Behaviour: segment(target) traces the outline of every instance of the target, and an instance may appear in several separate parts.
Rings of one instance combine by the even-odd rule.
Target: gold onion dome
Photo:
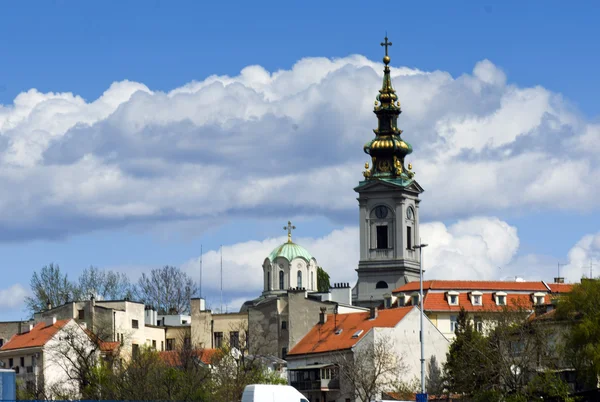
[[[401,112],[400,103],[392,84],[389,64],[391,60],[388,54],[388,47],[392,45],[385,36],[385,41],[380,45],[385,47],[383,83],[375,102],[374,112],[378,120],[378,128],[374,130],[376,137],[364,146],[364,151],[372,157],[372,168],[364,173],[366,179],[381,178],[411,180],[413,173],[405,169],[405,157],[412,152],[412,146],[401,138],[402,131],[397,126],[397,119]]]

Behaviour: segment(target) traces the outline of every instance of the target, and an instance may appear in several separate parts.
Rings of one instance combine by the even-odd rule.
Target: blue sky
[[[443,238],[435,221],[445,226],[461,255],[483,253],[473,266],[502,266],[499,271],[475,270],[481,276],[521,276],[551,280],[558,261],[570,263],[574,276],[583,262],[597,259],[599,212],[594,202],[599,143],[596,128],[600,114],[597,105],[600,26],[600,4],[590,1],[567,6],[565,2],[390,2],[387,6],[356,1],[332,2],[212,2],[21,2],[0,3],[0,102],[8,117],[0,133],[13,146],[11,157],[3,158],[5,177],[0,182],[11,199],[0,206],[4,216],[0,247],[4,262],[0,294],[7,298],[19,286],[27,289],[31,272],[50,262],[57,262],[74,277],[88,265],[123,270],[134,277],[144,270],[165,264],[180,265],[193,272],[202,243],[208,270],[219,246],[224,244],[231,276],[236,268],[260,276],[261,255],[284,234],[282,226],[289,218],[298,222],[296,236],[314,247],[313,254],[327,246],[351,247],[342,234],[336,243],[326,236],[357,224],[352,183],[358,182],[364,160],[360,144],[369,139],[376,120],[368,107],[353,107],[362,116],[356,122],[336,108],[341,99],[350,104],[364,93],[366,106],[376,94],[382,40],[386,30],[392,42],[392,65],[399,68],[394,81],[404,108],[405,137],[415,145],[414,164],[424,166],[417,178],[426,189],[421,214],[432,225],[425,233]],[[515,168],[498,167],[495,190],[483,183],[481,199],[459,184],[449,190],[435,173],[458,166],[454,160],[464,161],[470,172],[495,161]],[[158,95],[204,81],[212,75],[228,77],[253,91],[233,92],[236,103],[204,86],[196,88],[199,104]],[[218,98],[223,108],[245,108],[252,111],[263,97],[273,116],[247,120],[248,112],[211,122],[220,107],[195,122],[193,110],[209,109],[201,96]],[[288,71],[294,83],[260,92],[262,75],[254,72],[237,80],[242,69],[257,64],[268,72]],[[319,176],[319,164],[329,168],[353,166],[341,189],[305,183]],[[32,89],[47,95],[43,106],[27,109],[28,117],[16,123],[16,97]],[[214,136],[226,137],[231,124],[237,132],[263,133],[253,141],[228,153]],[[341,281],[352,281],[356,261],[322,257]],[[331,69],[319,80],[298,90],[303,72],[293,67],[306,58],[309,70]],[[169,149],[167,139],[181,135],[204,139],[188,153]],[[475,132],[478,139],[498,130],[493,145],[483,146],[469,137],[448,137],[458,128]],[[309,96],[311,90],[324,95],[308,110],[287,103],[286,97]],[[154,115],[162,115],[140,138],[144,145],[130,141],[133,124],[148,121]],[[470,157],[466,152],[437,154],[440,145],[473,140]],[[233,286],[226,292],[232,306],[261,290]],[[0,320],[23,317],[22,305],[0,301]],[[290,121],[300,128],[294,141],[277,144],[278,132]],[[123,83],[110,93],[123,101],[86,109],[115,83]],[[281,172],[281,182],[295,174],[303,184],[267,182],[266,166]],[[352,85],[347,76],[369,84],[349,99],[339,97]],[[492,226],[507,236],[505,244],[493,246],[488,238]],[[341,59],[342,68],[324,67],[316,58]],[[551,99],[528,103],[500,113],[512,100]],[[50,94],[73,93],[65,105],[49,100]],[[260,251],[236,262],[234,256],[253,245]],[[270,194],[253,201],[252,181]],[[472,92],[471,77],[489,86],[482,92]],[[164,157],[147,143],[165,140]],[[327,136],[324,152],[311,151],[321,136]],[[488,250],[508,250],[505,255],[477,251],[480,239]],[[347,146],[336,140],[336,132],[352,134]],[[219,147],[221,162],[210,163],[212,147]],[[206,278],[206,297],[215,297],[216,288]],[[542,162],[548,166],[527,178],[525,173]],[[470,264],[457,257],[445,260],[457,267]],[[66,113],[74,113],[73,122],[55,123]],[[540,149],[528,160],[504,156],[525,154]],[[244,167],[245,160],[263,160],[262,166]],[[431,259],[440,267],[446,255],[442,251]],[[461,226],[451,226],[476,217],[486,220]],[[552,142],[566,138],[573,142],[552,148]],[[442,109],[454,101],[461,106],[448,112]],[[528,116],[538,114],[540,122],[527,124]],[[115,177],[124,180],[116,188],[108,182]],[[524,197],[506,197],[505,192],[524,193]],[[508,139],[500,137],[505,130],[516,130]],[[152,95],[134,94],[137,89],[153,91]],[[510,121],[523,120],[523,132]],[[31,93],[26,102],[43,102]],[[517,231],[517,241],[503,223]],[[570,163],[560,166],[561,152]],[[348,59],[352,55],[363,55],[365,60]],[[206,172],[207,180],[193,180]],[[88,181],[90,172],[102,172]],[[224,92],[240,90],[231,85]],[[509,184],[499,185],[505,175]]]

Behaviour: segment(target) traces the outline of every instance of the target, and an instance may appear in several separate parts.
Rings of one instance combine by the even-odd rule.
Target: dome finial
[[[288,231],[288,243],[292,243],[292,230],[293,230],[297,228],[291,224],[291,220],[290,222],[289,220],[287,226],[284,226],[283,229]]]
[[[385,47],[385,55],[383,59],[383,61],[387,67],[390,61],[390,58],[388,54],[388,46],[392,46],[392,42],[388,42],[387,32],[386,31],[385,41],[381,43],[381,46]]]

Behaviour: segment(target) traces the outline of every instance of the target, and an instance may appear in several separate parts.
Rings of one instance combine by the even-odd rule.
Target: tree
[[[436,396],[442,395],[444,391],[444,382],[441,369],[434,354],[432,355],[428,363],[427,367],[426,384],[426,388],[429,394]]]
[[[330,286],[331,288],[330,281],[330,277],[328,273],[321,267],[317,267],[317,288],[318,292],[322,292],[324,293],[329,292]]]
[[[68,279],[67,274],[62,273],[58,264],[51,263],[42,268],[39,273],[35,271],[30,281],[30,287],[32,295],[25,298],[25,302],[29,310],[33,314],[45,310],[48,304],[55,306],[61,305],[69,301],[73,300],[75,291],[74,287]]]
[[[406,366],[394,350],[394,343],[391,338],[383,336],[369,342],[364,340],[354,350],[339,352],[334,359],[339,368],[340,381],[350,386],[354,393],[353,397],[360,401],[372,401],[379,397],[382,392],[394,390],[398,387],[398,380],[401,373],[406,371]]]
[[[574,285],[572,290],[561,297],[557,306],[556,318],[565,324],[568,329],[565,335],[565,357],[577,372],[577,380],[584,388],[595,387],[600,377],[600,281],[596,279],[582,279],[581,283]]]
[[[126,298],[131,296],[131,285],[128,278],[125,274],[116,272],[109,270],[105,271],[91,265],[89,268],[85,269],[79,277],[78,284],[75,289],[76,297],[80,300],[89,300],[92,295],[99,300],[117,300]]]
[[[159,314],[180,314],[190,311],[190,300],[194,294],[198,292],[198,287],[191,277],[176,267],[167,265],[161,268],[151,270],[149,275],[143,273],[139,280],[134,292],[138,300],[147,305],[152,306],[158,310]]]

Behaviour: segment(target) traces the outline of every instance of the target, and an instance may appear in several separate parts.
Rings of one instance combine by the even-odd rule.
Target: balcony
[[[292,381],[291,384],[293,387],[300,391],[318,391],[339,390],[339,378],[335,378],[331,379],[310,380],[298,381]]]
[[[330,364],[319,364],[289,369],[290,383],[293,387],[300,391],[323,391],[338,390],[340,389],[340,385],[337,366]]]

